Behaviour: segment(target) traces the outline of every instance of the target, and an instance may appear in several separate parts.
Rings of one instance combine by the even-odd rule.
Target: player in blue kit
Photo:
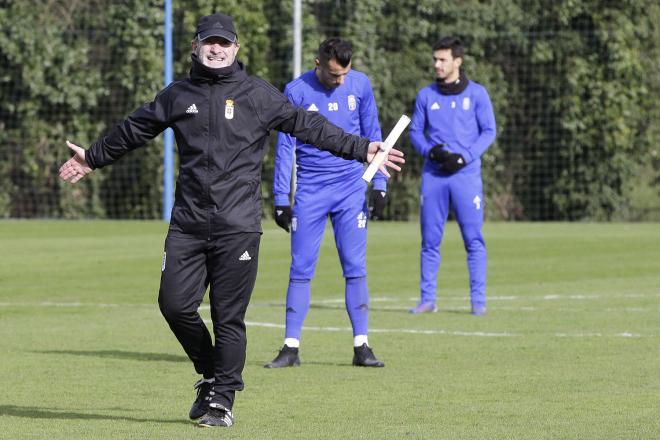
[[[291,257],[290,277],[286,300],[286,325],[284,345],[275,359],[264,367],[271,368],[298,366],[300,362],[298,355],[302,326],[309,309],[311,293],[310,284],[313,277],[327,218],[331,219],[337,248],[345,280],[345,304],[353,328],[354,344],[353,366],[384,367],[383,363],[377,359],[368,343],[368,305],[369,299],[366,275],[366,252],[368,212],[365,201],[366,183],[360,178],[365,168],[357,161],[340,159],[280,132],[276,149],[274,183],[275,221],[281,227],[291,234]],[[382,140],[376,106],[370,82],[365,74],[351,69],[352,48],[350,43],[337,38],[330,38],[320,45],[315,68],[286,85],[284,93],[292,103],[309,111],[316,111],[349,133],[361,135],[372,140]],[[372,201],[372,218],[382,217],[386,193],[386,177],[380,172],[373,178]],[[297,177],[294,206],[292,211],[289,200],[294,150],[296,162]]]
[[[468,79],[461,69],[464,53],[464,48],[460,40],[454,37],[444,37],[433,46],[433,58],[437,81],[421,89],[417,96],[410,131],[411,141],[416,150],[426,159],[422,173],[420,201],[420,215],[422,239],[421,260],[420,302],[411,312],[417,314],[437,311],[436,296],[438,270],[441,261],[440,246],[451,203],[460,228],[466,251],[470,283],[471,310],[473,315],[480,316],[486,314],[486,287],[487,255],[485,243],[482,233],[484,200],[480,157],[494,141],[496,133],[496,124],[489,95],[483,86]]]

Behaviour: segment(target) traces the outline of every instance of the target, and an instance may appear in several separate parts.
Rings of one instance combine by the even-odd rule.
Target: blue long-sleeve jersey
[[[378,113],[370,82],[366,74],[351,69],[346,76],[343,84],[333,89],[328,89],[318,81],[315,70],[310,70],[286,85],[284,93],[293,104],[309,111],[317,111],[333,123],[349,133],[363,136],[373,141],[382,141],[382,136],[378,120]],[[331,183],[352,181],[360,178],[364,170],[364,164],[353,160],[345,160],[307,144],[301,142],[287,134],[279,133],[275,155],[275,164],[273,189],[275,205],[289,205],[294,147],[296,152],[297,180],[298,184],[323,186]],[[379,190],[386,190],[386,177],[380,172],[373,178],[373,188]]]
[[[419,91],[416,100],[410,131],[410,135],[413,146],[426,159],[432,147],[437,144],[445,144],[448,150],[462,155],[466,161],[467,165],[462,171],[467,173],[474,172],[479,172],[481,162],[480,157],[494,141],[496,134],[496,125],[492,105],[486,89],[480,84],[470,81],[468,85],[464,91],[456,95],[442,95],[436,83],[430,84]],[[432,161],[426,160],[424,171],[436,171],[442,169]]]

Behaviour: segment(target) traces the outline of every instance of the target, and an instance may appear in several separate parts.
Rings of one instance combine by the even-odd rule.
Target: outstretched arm
[[[155,137],[168,126],[168,116],[166,111],[167,93],[168,87],[158,94],[152,102],[144,105],[132,113],[105,136],[93,143],[88,150],[66,140],[67,145],[75,155],[60,167],[59,174],[61,179],[71,183],[76,183],[93,170],[113,163],[129,151],[139,147]]]
[[[69,148],[73,151],[74,155],[61,166],[59,170],[59,177],[63,180],[72,183],[76,183],[94,170],[87,164],[85,150],[79,146],[72,143],[67,140],[66,143]]]

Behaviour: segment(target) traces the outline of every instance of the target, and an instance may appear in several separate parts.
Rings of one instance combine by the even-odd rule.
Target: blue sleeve
[[[289,195],[291,188],[291,181],[293,165],[293,161],[296,139],[285,133],[279,132],[275,152],[274,176],[273,181],[273,186],[274,204],[277,206],[286,206],[290,205]]]
[[[480,88],[480,92],[475,106],[476,117],[479,128],[479,136],[473,144],[467,148],[460,148],[464,151],[467,151],[468,155],[463,157],[469,162],[481,156],[490,146],[494,142],[496,135],[496,124],[491,101],[487,92],[484,88]]]
[[[289,196],[291,189],[291,179],[292,175],[294,154],[296,143],[296,138],[283,132],[279,132],[275,152],[273,187],[274,205],[279,206],[290,206]],[[292,96],[285,87],[285,95],[294,105],[296,103]]]
[[[425,133],[427,124],[426,105],[426,98],[421,91],[417,96],[410,128],[410,138],[413,146],[419,154],[425,158],[427,157],[428,153],[433,146],[428,140]]]
[[[382,141],[382,134],[378,119],[378,112],[370,81],[365,77],[362,93],[362,98],[359,109],[360,123],[360,131],[362,136],[367,138],[371,141]],[[387,177],[379,170],[372,180],[372,186],[374,190],[383,191],[387,191]]]

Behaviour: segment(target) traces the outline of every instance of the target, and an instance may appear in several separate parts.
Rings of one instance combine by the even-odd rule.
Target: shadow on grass
[[[352,367],[352,363],[348,362],[349,363],[326,362],[312,361],[307,361],[301,360],[301,364],[304,366],[313,365],[320,366],[343,367]],[[246,366],[252,366],[262,367],[270,361],[246,361]],[[299,367],[288,367],[284,368],[272,369],[274,370],[287,370],[291,368],[301,368]]]
[[[47,408],[28,406],[4,405],[0,405],[0,416],[9,416],[26,418],[31,419],[54,419],[77,420],[100,420],[123,421],[143,423],[145,422],[175,424],[189,425],[192,423],[186,420],[156,419],[143,418],[123,416],[118,416],[61,410],[56,408]],[[126,412],[130,409],[122,409]]]
[[[158,353],[133,352],[116,350],[96,350],[92,351],[78,350],[43,350],[41,351],[34,351],[35,353],[48,354],[62,354],[69,355],[108,358],[126,360],[149,361],[182,362],[190,362],[187,356]]]

